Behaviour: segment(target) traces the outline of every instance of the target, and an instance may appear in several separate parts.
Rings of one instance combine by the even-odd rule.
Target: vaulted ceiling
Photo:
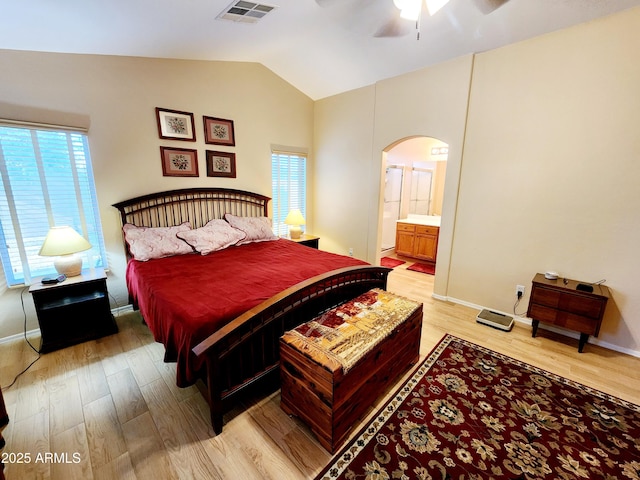
[[[490,2],[496,0],[452,0],[432,17],[423,8],[419,26],[419,40],[415,22],[407,21],[398,31],[401,35],[392,37],[384,27],[389,11],[394,11],[393,0],[267,0],[259,2],[277,7],[254,24],[215,18],[231,4],[231,0],[123,0],[97,1],[56,0],[3,1],[0,11],[0,48],[23,50],[188,59],[259,62],[313,99],[318,99],[353,89],[466,54],[484,51],[591,20],[640,5],[640,0],[510,0],[489,14],[478,8],[478,1]]]

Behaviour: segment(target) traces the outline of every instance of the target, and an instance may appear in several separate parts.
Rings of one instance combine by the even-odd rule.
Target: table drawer
[[[546,288],[535,288],[532,294],[532,302],[555,309],[571,312],[578,315],[596,318],[600,317],[604,302],[598,298],[588,297],[573,293],[566,293],[559,291]]]
[[[439,227],[433,226],[416,225],[416,232],[417,234],[421,234],[438,235],[439,231]]]
[[[536,304],[530,305],[529,315],[534,319],[546,323],[551,324],[590,335],[596,335],[598,328],[598,319],[579,315]]]
[[[397,231],[406,232],[415,232],[416,225],[412,224],[401,223],[397,223]]]

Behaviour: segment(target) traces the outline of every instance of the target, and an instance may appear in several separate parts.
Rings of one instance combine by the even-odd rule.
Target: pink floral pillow
[[[178,226],[168,227],[139,227],[132,224],[125,224],[123,227],[124,235],[130,251],[134,259],[141,261],[147,261],[152,259],[184,254],[193,253],[192,247],[180,239],[176,235],[180,232],[189,231],[191,228],[189,221]]]
[[[195,250],[203,255],[206,255],[214,251],[221,250],[237,243],[245,238],[245,233],[239,230],[234,228],[224,220],[220,219],[216,219],[210,221],[203,227],[178,233],[177,236],[192,246]]]
[[[237,244],[240,245],[252,242],[275,240],[279,238],[273,233],[271,226],[271,220],[266,217],[240,217],[230,214],[225,214],[225,220],[233,227],[240,230],[246,234],[246,237]]]

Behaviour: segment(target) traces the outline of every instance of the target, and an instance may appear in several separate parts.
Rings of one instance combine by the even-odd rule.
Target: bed
[[[270,392],[279,388],[279,340],[283,333],[340,304],[373,288],[385,289],[389,269],[370,265],[354,258],[321,251],[278,237],[250,239],[253,230],[246,229],[244,239],[203,254],[202,245],[192,239],[211,225],[228,222],[242,231],[245,224],[265,224],[270,197],[245,191],[219,188],[199,188],[167,191],[134,198],[114,204],[121,214],[128,262],[126,280],[131,303],[138,309],[155,339],[165,346],[165,361],[176,362],[176,384],[181,387],[196,384],[209,403],[213,430],[220,434],[223,424],[223,414],[236,398],[249,389],[262,388]],[[189,242],[178,240],[181,249],[188,244],[188,251],[148,259],[140,256],[140,250],[133,251],[132,233],[169,232],[171,237],[189,238]]]

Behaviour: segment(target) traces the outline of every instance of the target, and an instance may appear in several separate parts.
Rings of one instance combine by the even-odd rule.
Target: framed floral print
[[[167,139],[187,141],[196,141],[194,122],[194,117],[193,113],[172,110],[156,107],[156,114],[158,127],[159,137],[163,139]]]
[[[236,164],[235,153],[227,152],[212,151],[206,150],[207,176],[212,177],[221,177],[236,178]]]
[[[235,146],[234,125],[232,120],[229,120],[204,116],[205,143],[209,144],[231,146]]]
[[[197,150],[191,149],[185,149],[166,147],[160,147],[162,163],[163,176],[197,177],[199,176],[198,167]]]

